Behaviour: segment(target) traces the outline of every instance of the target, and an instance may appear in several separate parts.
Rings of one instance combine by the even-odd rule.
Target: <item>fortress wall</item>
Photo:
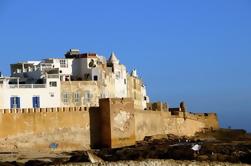
[[[205,128],[208,129],[218,129],[219,127],[218,118],[216,113],[192,113],[186,112],[185,115],[186,118],[192,119],[198,121],[199,121],[205,124]]]
[[[219,128],[217,118],[215,114],[211,114],[207,117],[200,115],[185,113],[181,112],[180,111],[178,115],[173,115],[172,116],[170,112],[158,111],[139,111],[135,112],[135,125],[136,139],[137,141],[142,140],[143,140],[145,136],[149,136],[161,134],[172,134],[180,136],[192,136],[197,132],[202,131],[206,128],[211,128],[215,129]]]
[[[100,99],[100,104],[101,126],[101,141],[102,147],[117,148],[125,146],[135,145],[135,124],[134,107],[133,100],[130,98],[125,98],[119,99],[115,98],[112,98],[108,99]]]
[[[82,150],[86,150],[97,145],[112,147],[121,147],[129,145],[133,145],[136,141],[143,140],[145,136],[151,136],[163,134],[172,134],[180,136],[192,136],[197,132],[207,129],[216,129],[219,127],[217,117],[214,113],[197,114],[185,112],[176,112],[174,116],[168,111],[146,111],[134,109],[133,100],[128,98],[121,99],[115,98],[110,99],[100,99],[100,107],[73,107],[29,109],[8,109],[0,110],[0,152],[35,151],[57,151],[55,152]]]
[[[88,149],[90,145],[90,130],[89,113],[88,108],[79,108],[69,108],[27,109],[10,110],[6,109],[4,110],[0,110],[0,151],[5,152],[12,151],[26,151],[30,150],[35,151],[62,151],[79,150]]]
[[[204,118],[198,120],[204,122],[206,124],[206,128],[208,129],[212,128],[210,129],[218,129],[219,127],[219,123],[218,118],[216,113],[205,113],[204,116]]]

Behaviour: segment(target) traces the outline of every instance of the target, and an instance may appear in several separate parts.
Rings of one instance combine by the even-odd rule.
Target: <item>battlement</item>
[[[147,103],[147,110],[160,111],[167,111],[169,108],[167,104],[168,103],[159,102],[155,102],[153,103]]]
[[[182,119],[187,120],[187,119],[195,121],[202,122],[206,125],[205,126],[204,128],[208,129],[208,128],[212,129],[216,129],[219,128],[218,120],[217,115],[216,113],[197,113],[187,112],[187,109],[185,103],[183,102],[180,103],[179,107],[171,108],[168,107],[167,103],[160,102],[157,102],[153,103],[147,103],[147,109],[144,111],[147,112],[154,114],[154,112],[162,112],[166,117],[171,118],[178,119]]]
[[[134,108],[134,100],[131,98],[105,98],[99,100],[99,107],[66,107],[44,108],[14,109],[0,109],[0,141],[4,142],[0,146],[0,151],[10,151],[17,150],[14,148],[18,146],[18,150],[25,150],[34,149],[44,151],[48,151],[51,144],[58,144],[57,151],[67,151],[87,149],[97,146],[115,148],[134,145],[136,141],[142,140],[146,136],[150,136],[160,134],[172,134],[182,136],[192,136],[197,132],[207,129],[216,129],[219,127],[216,113],[194,113],[178,111],[173,115],[171,111],[161,110],[163,111],[153,110],[139,110]],[[156,106],[162,106],[160,104]]]
[[[44,113],[53,112],[51,113],[56,112],[71,112],[86,111],[86,112],[90,111],[90,110],[95,108],[98,109],[98,107],[57,107],[55,108],[31,108],[15,109],[0,109],[0,114],[18,114],[35,113]]]
[[[153,113],[157,111],[162,112],[170,117],[175,118],[179,118],[190,119],[197,120],[211,118],[217,117],[217,114],[215,113],[199,113],[185,112],[181,112],[181,109],[179,108],[171,108],[171,111],[161,111],[156,109],[154,110],[138,110],[136,111],[149,112],[153,112]]]

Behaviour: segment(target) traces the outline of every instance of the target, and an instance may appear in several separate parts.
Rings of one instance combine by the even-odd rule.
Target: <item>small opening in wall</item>
[[[96,81],[98,80],[98,76],[96,74],[94,77],[95,82]]]
[[[57,82],[55,81],[51,81],[53,82],[49,82],[50,87],[57,87]]]

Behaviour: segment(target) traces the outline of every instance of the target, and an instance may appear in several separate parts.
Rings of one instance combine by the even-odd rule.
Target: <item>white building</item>
[[[15,64],[11,64],[11,77],[0,78],[0,108],[28,108],[39,107],[44,108],[48,107],[75,106],[98,106],[98,98],[123,98],[130,97],[134,98],[137,107],[140,109],[146,108],[146,103],[149,102],[145,87],[137,75],[136,70],[129,75],[127,72],[126,67],[122,64],[120,62],[113,52],[107,61],[105,57],[92,53],[86,53],[82,54],[78,49],[72,49],[65,54],[65,58],[51,58],[38,61],[34,61],[20,62]],[[74,96],[80,98],[83,103],[79,102],[74,104]],[[82,86],[81,90],[79,86],[81,82],[86,85],[91,85],[88,87]],[[69,84],[65,84],[61,87],[62,82],[69,82]],[[73,92],[75,88],[79,89],[78,93]],[[83,94],[79,92],[84,90]]]
[[[60,83],[59,79],[55,78],[55,76],[52,77],[54,78],[49,78],[47,79],[45,84],[20,84],[19,82],[19,78],[13,78],[15,77],[10,78],[4,77],[0,78],[0,108],[2,109],[15,108],[45,108],[60,107]]]

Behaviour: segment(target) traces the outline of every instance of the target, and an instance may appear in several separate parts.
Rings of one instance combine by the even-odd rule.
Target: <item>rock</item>
[[[199,155],[197,158],[197,160],[202,161],[206,161],[210,158],[206,155]]]
[[[74,152],[70,158],[68,162],[89,162],[89,158],[87,153],[85,152]]]
[[[46,166],[49,165],[47,166],[51,165],[51,162],[44,161],[38,160],[31,160],[27,162],[26,161],[25,166]]]
[[[91,151],[87,151],[88,156],[90,161],[92,162],[90,163],[103,163],[104,161],[99,157]]]
[[[217,155],[217,160],[221,162],[225,162],[228,161],[228,155],[218,154]]]
[[[197,144],[193,145],[191,149],[194,151],[199,151],[201,149],[201,145]]]

